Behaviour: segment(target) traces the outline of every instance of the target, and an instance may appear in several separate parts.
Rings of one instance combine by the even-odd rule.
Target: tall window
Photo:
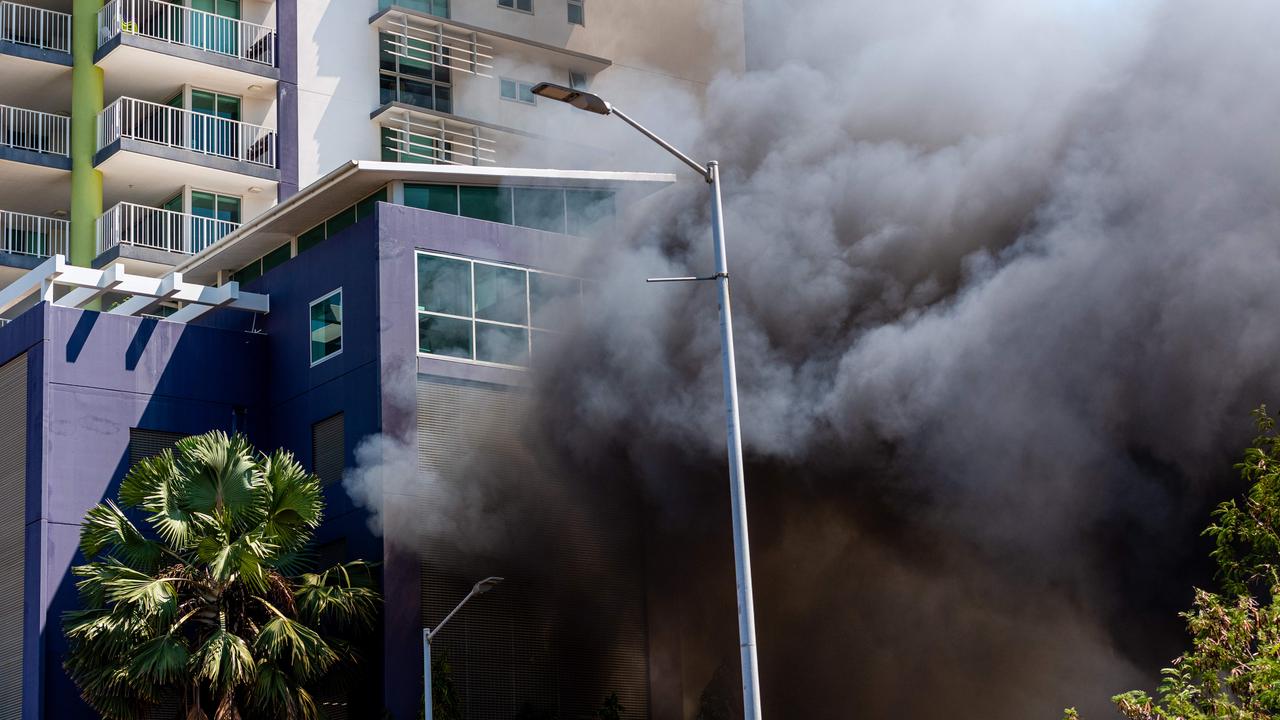
[[[581,25],[585,25],[585,11],[584,4],[585,0],[568,0],[567,8],[568,14],[568,22],[572,24]]]
[[[498,6],[506,8],[531,13],[533,13],[533,0],[498,0]]]
[[[456,257],[420,252],[417,257],[418,295],[419,353],[512,366],[528,366],[531,355],[535,356],[568,321],[575,317],[581,306],[582,281],[576,278]]]
[[[449,50],[419,39],[383,32],[380,36],[380,99],[382,103],[399,102],[447,113],[453,113],[451,70],[448,66]]]
[[[312,425],[312,470],[320,479],[323,487],[327,487],[341,482],[344,470],[345,458],[345,425],[343,412],[338,413]]]
[[[342,290],[338,289],[310,304],[310,357],[312,366],[338,354],[342,351]]]
[[[536,97],[533,92],[534,83],[531,83],[504,78],[500,78],[500,94],[503,99],[529,104],[536,104]]]

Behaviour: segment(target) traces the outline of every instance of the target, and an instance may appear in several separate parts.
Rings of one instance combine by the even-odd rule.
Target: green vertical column
[[[72,20],[72,54],[73,58],[70,142],[72,167],[71,219],[69,260],[72,264],[88,266],[95,257],[95,220],[103,211],[102,174],[94,168],[97,117],[104,105],[103,71],[94,64],[94,54],[97,48],[97,14],[104,0],[74,0]]]

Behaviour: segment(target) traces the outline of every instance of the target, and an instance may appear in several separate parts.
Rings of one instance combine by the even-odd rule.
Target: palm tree
[[[318,477],[305,472],[288,452],[257,453],[243,436],[213,432],[180,440],[174,449],[134,465],[121,484],[118,504],[108,500],[88,511],[81,529],[81,550],[89,562],[73,568],[84,609],[63,614],[64,631],[70,646],[64,665],[87,702],[107,720],[143,719],[163,705],[182,707],[185,720],[260,718],[306,720],[322,717],[314,692],[319,683],[349,672],[357,659],[351,638],[374,625],[379,602],[368,563],[351,562],[320,572],[304,573],[311,534],[321,521],[323,505]],[[142,532],[130,515],[144,516],[153,533]]]

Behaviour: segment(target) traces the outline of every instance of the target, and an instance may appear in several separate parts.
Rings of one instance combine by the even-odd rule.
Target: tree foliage
[[[1112,698],[1123,715],[1131,720],[1262,720],[1280,717],[1280,438],[1274,420],[1263,407],[1255,415],[1260,434],[1236,467],[1250,487],[1244,501],[1224,501],[1213,514],[1213,522],[1204,534],[1212,539],[1222,593],[1213,593],[1197,589],[1192,609],[1183,614],[1192,641],[1191,648],[1163,671],[1163,680],[1155,697],[1137,690]],[[1067,718],[1077,717],[1071,710]]]
[[[238,720],[242,718],[309,720],[322,717],[315,689],[359,660],[351,639],[374,625],[379,601],[369,564],[354,562],[306,573],[307,545],[323,514],[320,483],[286,452],[256,453],[244,437],[215,432],[180,440],[174,449],[136,464],[125,477],[115,502],[108,500],[90,510],[82,524],[80,549],[89,562],[73,568],[83,609],[63,614],[63,628],[70,647],[64,665],[87,702],[107,720],[132,720],[160,705],[177,702],[186,720]],[[144,532],[130,516],[143,516],[151,532]]]

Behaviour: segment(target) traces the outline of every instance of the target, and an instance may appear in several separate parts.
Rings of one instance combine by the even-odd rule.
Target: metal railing
[[[269,27],[157,0],[109,0],[98,13],[98,47],[101,47],[122,33],[136,35],[234,57],[274,67],[276,63],[276,31]]]
[[[57,254],[67,255],[68,250],[69,222],[64,219],[51,218],[7,211],[0,211],[0,252],[4,252],[42,257],[47,257]]]
[[[277,156],[276,133],[265,127],[122,96],[99,114],[97,122],[97,147],[100,151],[123,137],[274,168]]]
[[[384,48],[393,55],[418,62],[484,77],[491,77],[494,69],[494,47],[481,41],[479,33],[463,31],[440,22],[435,22],[401,13],[396,13],[388,17],[387,24],[382,28],[389,37],[383,39]]]
[[[70,14],[5,1],[0,3],[0,42],[9,42],[70,54],[71,22]]]
[[[0,105],[0,146],[5,146],[38,152],[69,156],[69,117],[8,106]]]
[[[184,254],[194,254],[213,244],[239,227],[238,223],[130,203],[119,203],[98,218],[95,224],[96,250],[99,255],[117,245],[131,245]]]
[[[382,122],[384,148],[400,155],[403,161],[439,164],[464,165],[492,164],[496,162],[496,141],[483,135],[479,127],[446,124],[443,120],[430,122],[421,120],[406,113],[398,119],[387,119]]]

